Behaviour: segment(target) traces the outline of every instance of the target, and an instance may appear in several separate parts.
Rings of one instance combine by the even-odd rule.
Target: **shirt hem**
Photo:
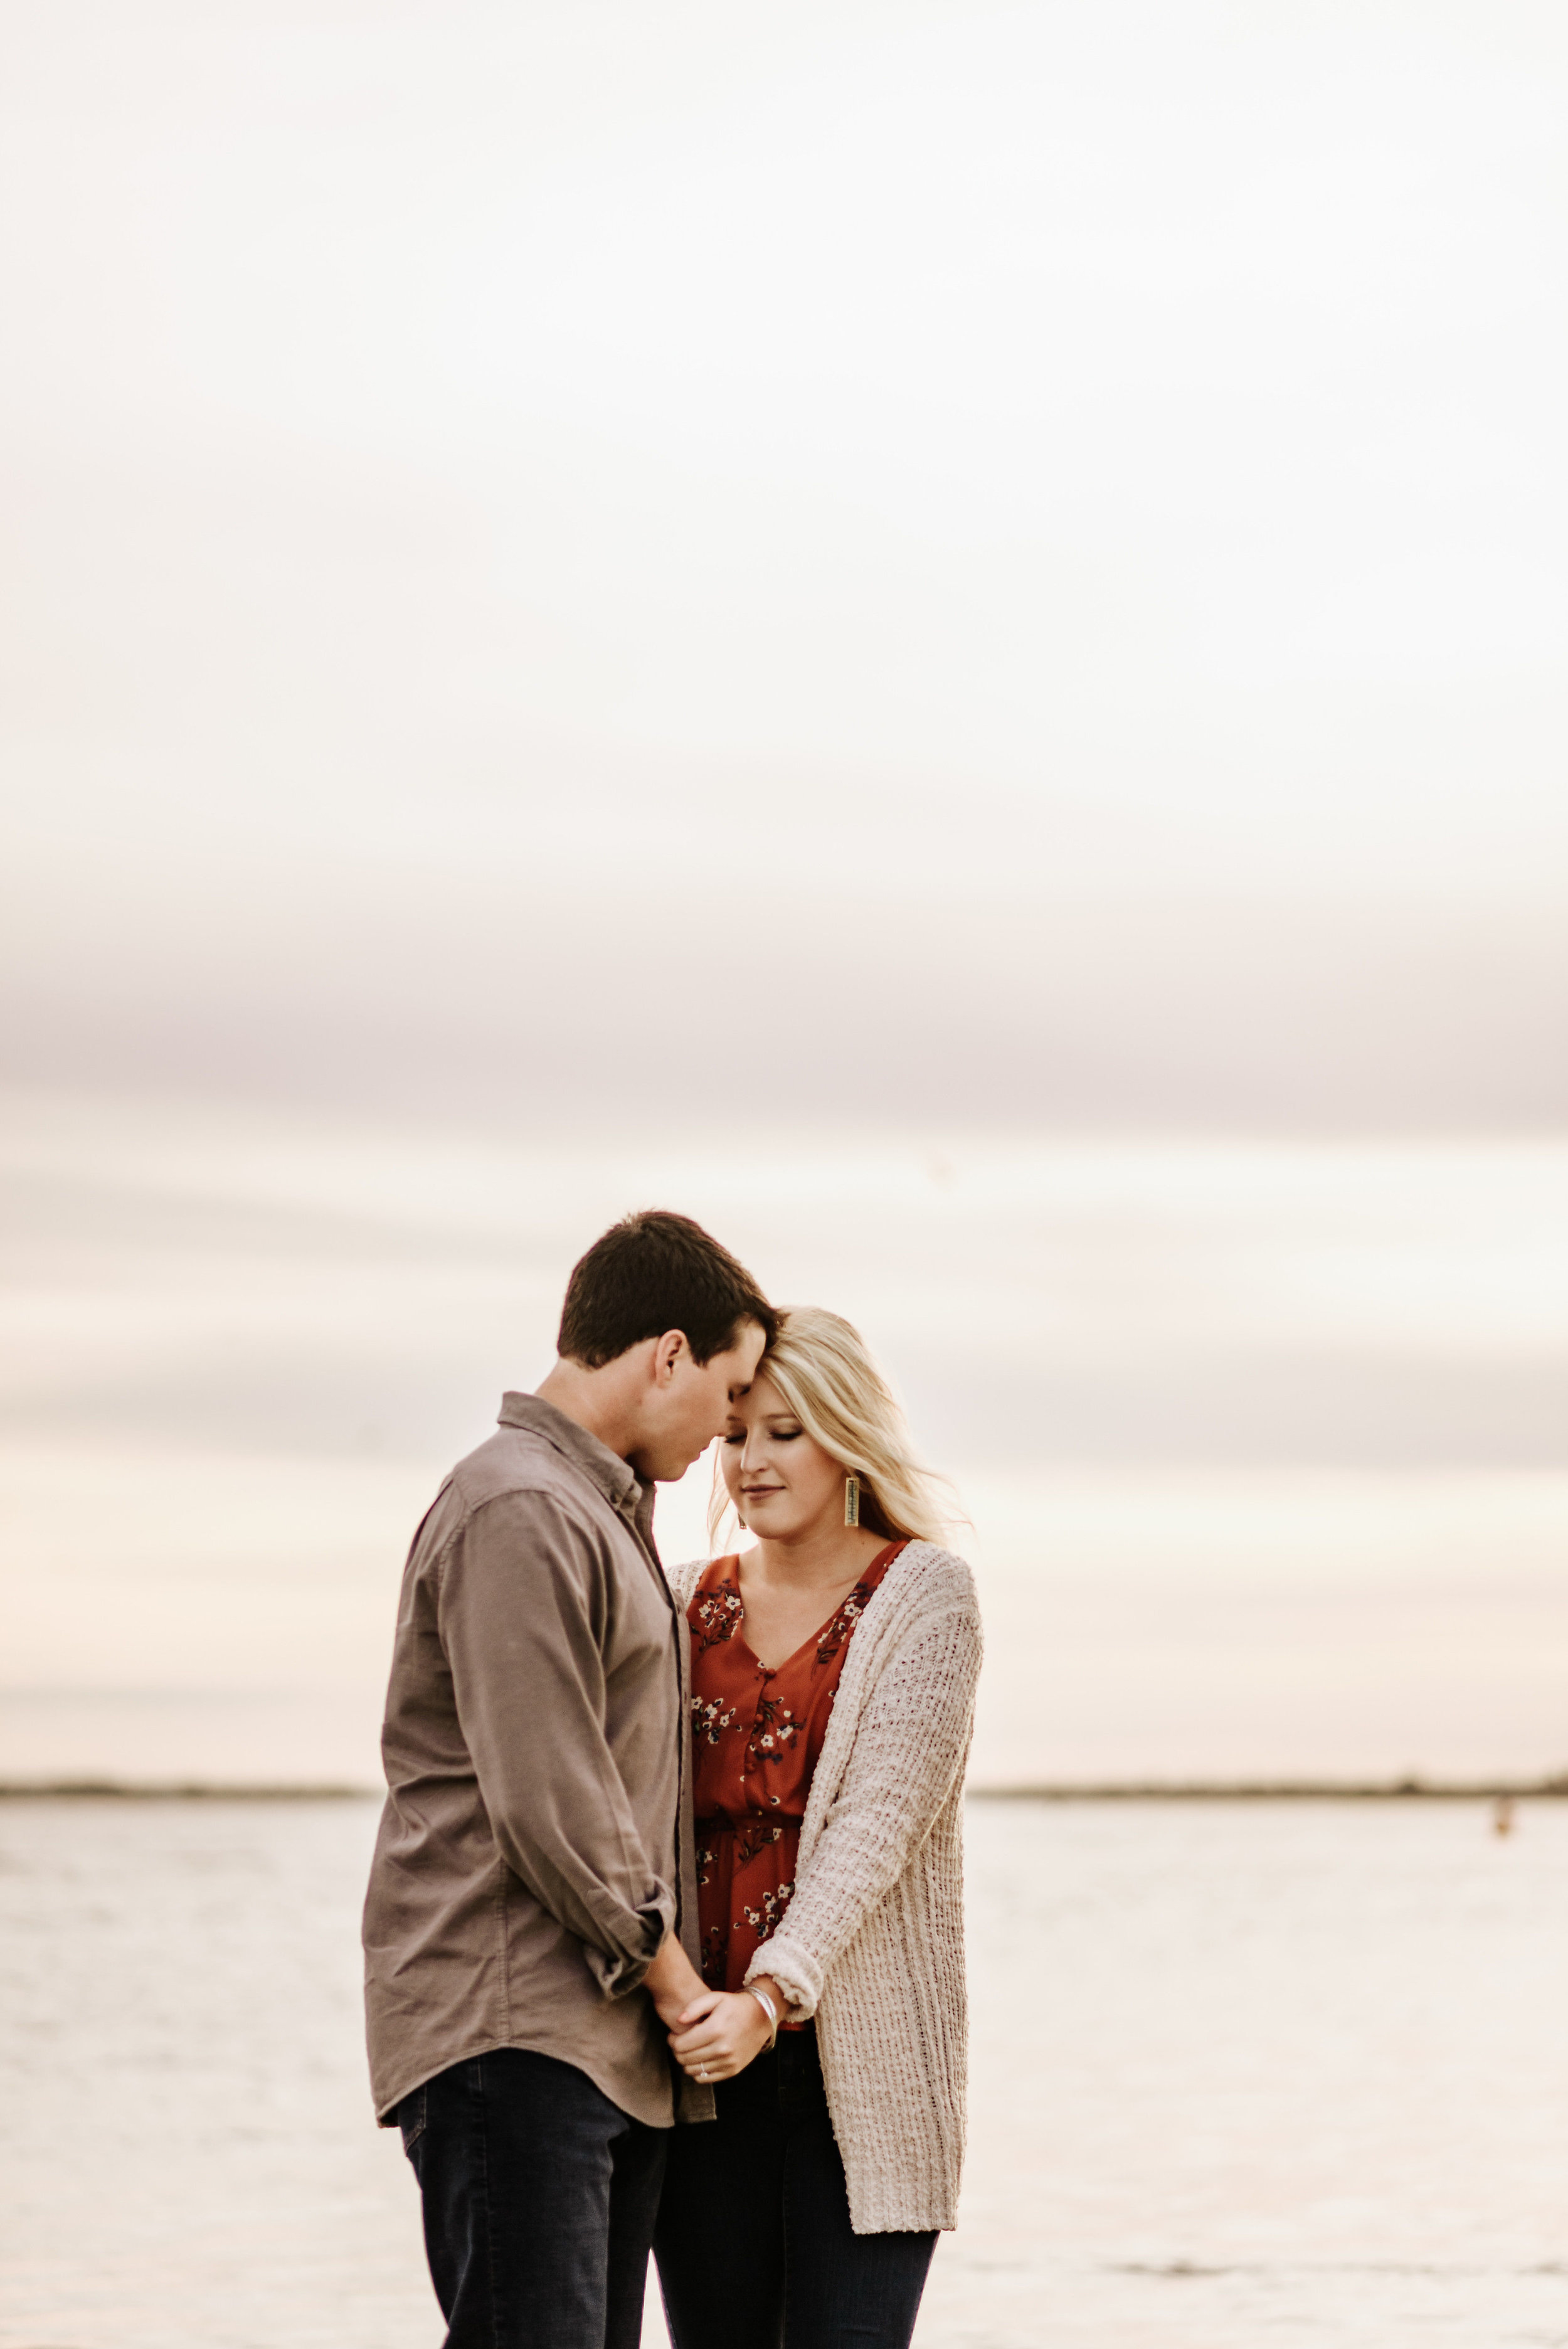
[[[389,2097],[376,2104],[377,2127],[388,2129],[396,2126],[396,2110],[404,2099],[449,2069],[483,2055],[512,2049],[537,2053],[569,2064],[584,2075],[620,2112],[642,2125],[661,2129],[676,2126],[674,2082],[670,2083],[667,2116],[655,2121],[625,2102],[624,2095],[602,2070],[578,2054],[565,2052],[560,2047],[521,2034],[506,2038],[486,2038],[462,2047],[407,2078]]]

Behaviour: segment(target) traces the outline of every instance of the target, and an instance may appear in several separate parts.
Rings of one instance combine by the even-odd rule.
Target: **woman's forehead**
[[[732,1406],[731,1416],[753,1421],[771,1417],[792,1418],[793,1414],[765,1371],[760,1371],[747,1393]]]

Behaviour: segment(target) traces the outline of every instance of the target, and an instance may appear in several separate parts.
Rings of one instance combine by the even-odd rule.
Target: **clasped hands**
[[[689,2077],[709,2084],[736,2076],[769,2042],[772,2028],[761,2003],[747,1991],[728,1992],[707,1989],[673,1938],[665,1944],[645,1981],[668,2033],[672,2054]],[[787,2005],[784,1994],[766,1977],[758,1982],[781,2014]]]
[[[758,2001],[744,1991],[735,1993],[706,1990],[676,2017],[668,2037],[673,2054],[690,2077],[709,2083],[736,2076],[768,2044],[772,2028]]]

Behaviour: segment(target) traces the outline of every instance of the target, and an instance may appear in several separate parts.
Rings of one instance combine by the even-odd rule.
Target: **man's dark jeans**
[[[852,2233],[844,2174],[824,2093],[813,2028],[779,2033],[777,2048],[716,2089],[717,2122],[678,2127],[672,2136],[655,2245],[675,2349],[897,2349],[909,2344],[936,2239],[934,2232]]]
[[[447,2349],[639,2349],[647,2264],[670,2132],[633,2120],[572,2064],[535,2052],[502,2048],[450,2067],[401,2101],[396,2116],[421,2189],[426,2245],[435,2291],[448,2323]]]

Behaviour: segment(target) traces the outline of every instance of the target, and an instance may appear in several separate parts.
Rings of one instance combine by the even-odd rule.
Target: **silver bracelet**
[[[775,2046],[779,2024],[779,2013],[771,1998],[764,1992],[749,1984],[745,1984],[746,1990],[760,2005],[768,2018],[770,2027],[769,2045],[770,2050]]]

